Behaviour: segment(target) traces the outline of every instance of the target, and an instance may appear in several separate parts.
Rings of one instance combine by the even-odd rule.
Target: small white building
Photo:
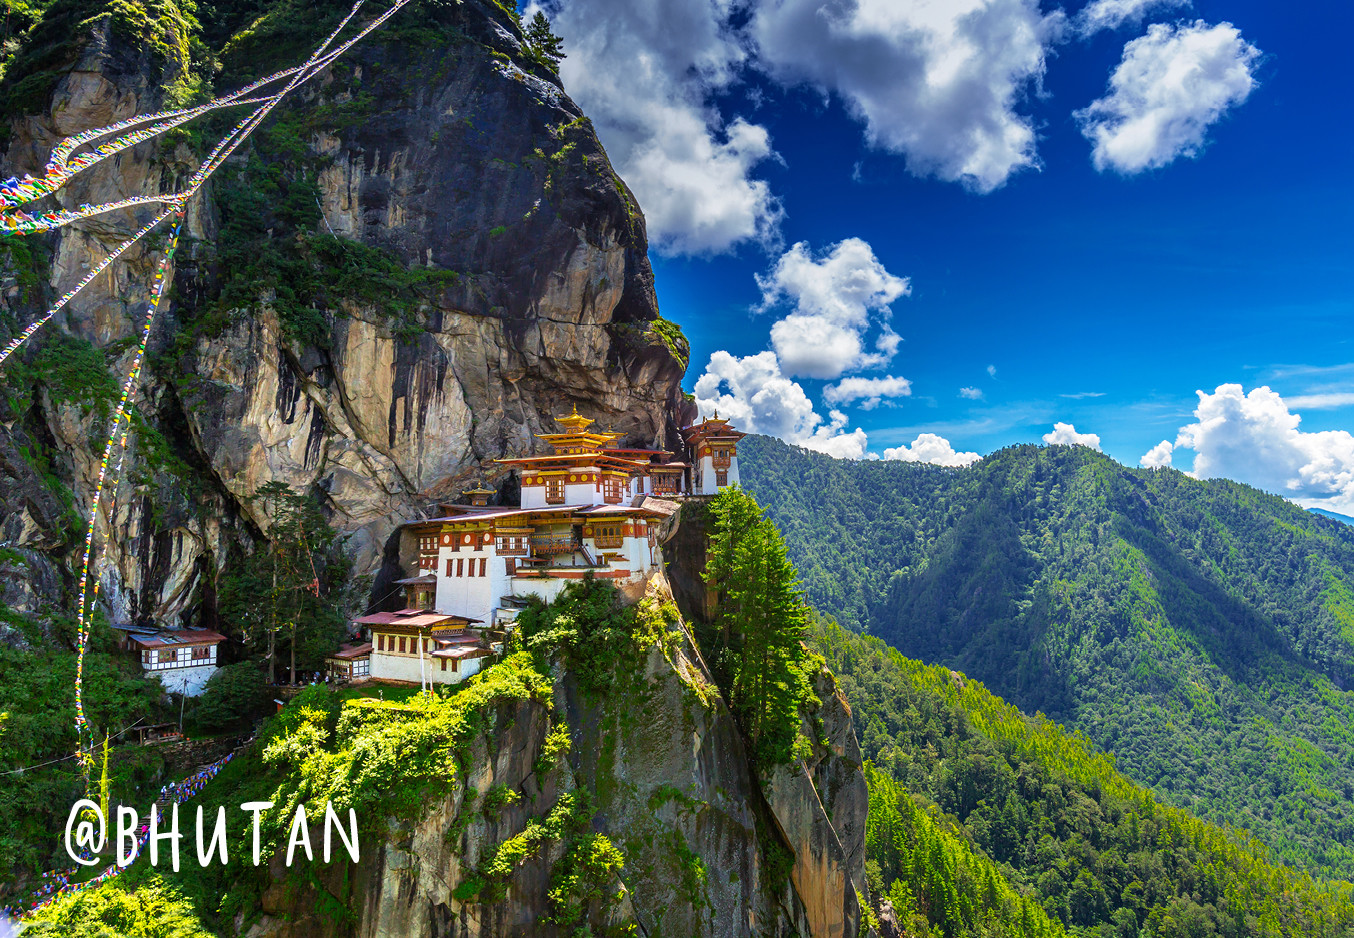
[[[118,629],[124,636],[119,644],[122,649],[137,652],[144,672],[158,678],[168,691],[194,697],[201,694],[208,680],[217,671],[217,647],[226,637],[213,631],[188,629],[174,630],[155,630],[127,627]]]
[[[431,613],[421,609],[407,608],[394,612],[385,612],[364,616],[355,620],[358,625],[371,630],[371,642],[369,646],[370,675],[373,679],[421,684],[456,684],[478,672],[484,659],[492,656],[493,652],[483,641],[479,632],[468,627],[478,622],[461,616]]]
[[[370,659],[373,646],[369,641],[341,646],[339,650],[326,658],[326,669],[331,679],[342,682],[366,680],[370,675]]]
[[[682,429],[690,451],[692,471],[691,492],[696,495],[717,495],[720,489],[739,483],[739,475],[737,453],[737,442],[747,434],[731,429],[728,419],[720,419],[717,414],[712,418],[708,418],[701,423]]]

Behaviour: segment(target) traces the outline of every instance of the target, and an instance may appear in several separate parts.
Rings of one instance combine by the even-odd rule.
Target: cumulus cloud
[[[823,391],[823,400],[829,404],[842,404],[854,401],[860,401],[859,408],[868,410],[875,408],[886,398],[893,398],[911,395],[911,382],[904,378],[887,376],[874,378],[856,377],[848,377],[836,384],[825,387]]]
[[[968,466],[982,458],[975,452],[956,452],[948,440],[934,433],[920,433],[911,444],[885,450],[883,455],[885,459],[928,463],[945,466],[958,467]]]
[[[1035,129],[1029,116],[1017,112],[1024,96],[1040,85],[1049,48],[1062,33],[1067,19],[1061,12],[1041,13],[1038,0],[955,0],[910,4],[895,0],[763,0],[755,5],[748,29],[758,48],[759,64],[785,83],[806,82],[839,97],[863,124],[870,144],[904,155],[912,172],[960,182],[983,193],[999,187],[1016,171],[1037,166]]]
[[[859,238],[847,238],[815,258],[804,241],[794,245],[779,258],[767,275],[755,278],[762,292],[761,311],[789,304],[793,311],[773,325],[770,338],[784,371],[790,375],[833,380],[848,371],[884,366],[891,360],[902,340],[888,324],[892,302],[910,292],[909,279],[892,275],[876,257],[870,245]],[[864,337],[874,320],[881,326],[872,351],[866,351]]]
[[[979,400],[983,399],[984,395],[983,391],[975,387],[961,387],[959,390],[959,396],[965,399],[972,400]]]
[[[1154,469],[1170,467],[1172,463],[1173,444],[1167,440],[1163,440],[1141,457],[1140,462],[1141,467]]]
[[[718,350],[712,355],[704,373],[694,387],[697,404],[703,414],[719,413],[744,431],[776,436],[789,442],[843,458],[860,458],[865,454],[867,438],[863,429],[847,430],[848,418],[838,410],[830,411],[826,421],[819,415],[802,387],[783,373],[774,353],[769,351],[741,358]]]
[[[552,29],[564,39],[567,55],[561,66],[561,78],[570,95],[592,119],[616,169],[638,197],[656,250],[671,254],[722,252],[743,241],[775,239],[783,210],[766,182],[752,177],[755,166],[775,155],[765,128],[738,118],[727,120],[709,102],[712,95],[734,83],[748,53],[728,23],[733,0],[569,0],[553,12]],[[528,16],[540,8],[535,3],[527,8]]]
[[[1093,0],[1075,17],[1075,26],[1080,35],[1087,36],[1103,30],[1115,30],[1126,23],[1137,24],[1150,12],[1190,5],[1189,0]]]
[[[1152,24],[1145,35],[1126,44],[1121,62],[1109,79],[1109,93],[1076,114],[1085,136],[1093,143],[1093,162],[1098,170],[1112,169],[1127,175],[1166,165],[1180,156],[1196,156],[1204,146],[1206,132],[1228,109],[1245,101],[1257,83],[1253,74],[1261,52],[1241,38],[1240,32],[1229,22],[1211,26],[1200,20],[1188,25]]]
[[[1201,478],[1224,476],[1303,502],[1346,512],[1354,508],[1354,436],[1346,431],[1303,432],[1299,428],[1301,416],[1292,412],[1281,396],[1264,385],[1245,393],[1241,384],[1223,384],[1210,393],[1198,390],[1199,401],[1194,413],[1196,422],[1181,428],[1174,449],[1192,449],[1195,453],[1192,475]]]
[[[1052,445],[1081,445],[1100,451],[1101,443],[1100,438],[1096,433],[1079,433],[1071,423],[1056,422],[1053,430],[1042,437],[1044,443]]]

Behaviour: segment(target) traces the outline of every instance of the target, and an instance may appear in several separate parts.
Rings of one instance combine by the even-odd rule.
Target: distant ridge
[[[1354,517],[1319,508],[1308,508],[1310,512],[1342,522],[1346,524],[1354,525]]]

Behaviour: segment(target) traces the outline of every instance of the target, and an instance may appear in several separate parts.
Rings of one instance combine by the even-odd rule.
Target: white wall
[[[468,546],[462,543],[459,550],[453,551],[450,546],[442,546],[439,550],[435,604],[435,611],[490,622],[493,609],[499,605],[501,596],[510,593],[504,558],[498,556],[495,543]],[[459,577],[455,575],[458,560],[464,560],[465,573]],[[486,559],[486,577],[478,576],[481,559]],[[468,566],[473,561],[475,565],[476,576],[468,576]],[[447,576],[447,561],[452,561],[452,576]]]
[[[700,458],[697,464],[694,495],[713,495],[718,493],[717,477],[712,457],[707,455]],[[733,456],[727,471],[727,485],[739,484],[738,458]]]
[[[448,662],[446,672],[441,671],[441,661],[429,655],[423,656],[423,674],[420,676],[420,657],[416,654],[393,654],[374,650],[371,655],[371,678],[420,683],[424,679],[431,678],[433,683],[446,684],[459,683],[480,670],[482,658],[461,660],[459,673],[451,671],[452,664]]]
[[[158,678],[168,691],[175,693],[181,693],[187,696],[197,696],[201,694],[208,680],[217,669],[214,664],[201,664],[194,666],[170,668],[164,670],[147,672]]]

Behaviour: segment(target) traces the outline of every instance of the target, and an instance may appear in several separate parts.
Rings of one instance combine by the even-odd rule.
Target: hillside
[[[1034,899],[1040,910],[1072,936],[1292,936],[1345,935],[1354,930],[1354,913],[1349,884],[1324,885],[1275,863],[1260,844],[1166,805],[1118,773],[1114,761],[1081,736],[1040,717],[1028,717],[960,673],[910,660],[881,641],[822,621],[814,631],[810,643],[825,655],[851,705],[866,760],[871,797],[866,868],[872,891],[891,897],[904,925],[909,907],[929,911],[929,922],[959,919],[965,906],[1004,886]],[[949,855],[950,878],[924,870],[936,855]],[[1031,917],[1011,933],[1029,935],[1044,933]]]
[[[887,641],[909,656],[964,671],[1028,713],[1041,711],[1078,729],[1117,757],[1120,769],[1168,802],[1212,820],[1251,830],[1288,863],[1344,878],[1354,874],[1354,697],[1344,689],[1354,681],[1354,529],[1245,486],[1221,480],[1200,482],[1178,472],[1129,469],[1085,448],[1019,446],[999,451],[966,471],[902,463],[849,463],[756,437],[739,449],[744,483],[781,527],[814,606]]]

